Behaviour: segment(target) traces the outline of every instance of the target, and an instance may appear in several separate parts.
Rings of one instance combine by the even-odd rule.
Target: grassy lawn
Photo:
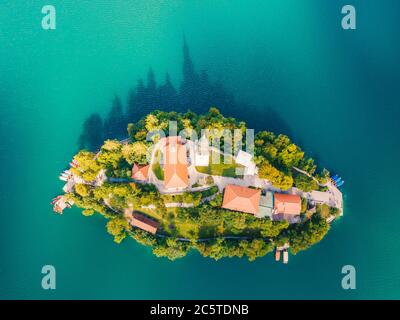
[[[191,238],[192,235],[198,233],[198,226],[195,224],[188,222],[182,223],[178,223],[176,221],[174,225],[180,236],[188,238]]]
[[[205,237],[202,226],[200,224],[190,221],[180,221],[177,217],[177,208],[167,208],[168,215],[161,221],[165,231],[170,234],[174,234],[180,237],[190,238],[194,236],[192,235],[197,233],[198,237]],[[170,228],[171,224],[173,226],[171,230]]]
[[[157,213],[157,209],[145,209],[141,208],[136,211],[140,211],[146,214],[150,217],[158,221],[166,233],[170,235],[174,234],[181,237],[186,237],[190,238],[192,233],[197,233],[198,228],[199,228],[197,224],[190,222],[181,222],[176,218],[177,210],[176,208],[168,208],[166,217],[162,217]]]
[[[239,235],[231,231],[233,230],[221,228],[223,229],[221,230],[219,225],[211,224],[201,224],[194,222],[186,220],[187,221],[180,221],[177,216],[177,208],[168,208],[167,213],[165,217],[161,217],[157,209],[149,209],[139,208],[135,211],[141,212],[159,222],[163,229],[166,234],[170,235],[174,235],[178,237],[193,238],[193,235],[197,235],[198,238],[206,238],[220,236],[259,236],[259,229],[245,229]]]
[[[237,175],[236,172],[236,168],[243,168],[243,166],[236,164],[232,156],[228,156],[231,160],[229,164],[225,164],[223,155],[219,155],[220,159],[219,163],[215,164],[212,163],[213,155],[211,152],[210,156],[209,165],[207,166],[197,166],[196,169],[198,172],[211,175],[223,176],[227,177],[242,178],[242,175]]]
[[[152,170],[153,172],[157,178],[158,179],[162,181],[164,180],[164,174],[163,169],[162,169],[160,164],[161,156],[161,151],[159,150],[157,150],[154,158],[154,162],[152,166]]]

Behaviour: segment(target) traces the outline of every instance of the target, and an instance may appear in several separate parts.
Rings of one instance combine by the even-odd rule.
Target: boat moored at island
[[[276,248],[275,255],[275,261],[280,261],[281,251],[277,249]]]
[[[286,248],[283,252],[283,263],[286,264],[288,263],[289,259],[289,254],[287,249]]]

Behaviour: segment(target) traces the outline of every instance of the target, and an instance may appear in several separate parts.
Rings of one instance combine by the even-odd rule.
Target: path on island
[[[266,237],[261,237],[241,236],[221,236],[211,237],[205,238],[193,239],[178,237],[178,238],[171,236],[163,234],[158,234],[158,233],[154,235],[161,238],[173,238],[179,241],[186,242],[190,242],[194,241],[198,242],[202,242],[220,239],[229,240],[254,240],[256,239],[271,242],[271,239]]]
[[[292,166],[292,168],[300,173],[301,173],[311,178],[315,181],[316,181],[319,186],[326,186],[327,184],[328,183],[322,184],[320,183],[319,180],[307,172],[298,168],[294,166]]]
[[[333,206],[339,209],[341,217],[343,214],[343,195],[341,191],[332,183],[330,179],[324,184],[322,184],[314,177],[305,171],[293,166],[293,169],[303,174],[304,174],[313,179],[317,182],[319,186],[328,188],[328,192],[331,197],[330,198],[329,203],[326,203],[330,206]]]

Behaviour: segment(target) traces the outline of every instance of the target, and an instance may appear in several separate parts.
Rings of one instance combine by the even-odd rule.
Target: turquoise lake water
[[[357,9],[357,31],[341,29],[341,11],[344,1],[293,0],[255,1],[92,1],[82,2],[53,0],[49,1],[8,1],[0,7],[0,164],[1,231],[0,236],[0,298],[44,299],[91,298],[107,299],[250,298],[260,299],[303,298],[327,299],[400,298],[399,170],[400,102],[400,3],[396,1],[350,1]],[[311,249],[291,257],[288,265],[275,263],[272,254],[251,263],[244,259],[223,259],[216,262],[193,253],[175,262],[153,256],[150,250],[128,239],[120,245],[115,244],[105,230],[105,221],[100,217],[84,217],[76,207],[60,216],[53,214],[49,201],[61,192],[62,182],[57,178],[79,146],[77,142],[85,119],[94,111],[106,116],[116,93],[125,104],[129,91],[151,66],[160,82],[169,71],[174,85],[181,81],[182,35],[185,34],[196,69],[206,69],[212,79],[221,81],[237,100],[254,107],[241,110],[249,127],[262,128],[269,122],[288,134],[322,165],[344,177],[345,216],[335,223],[325,239]],[[47,32],[41,28],[41,7],[52,3],[57,9],[57,30]],[[57,272],[57,289],[46,291],[41,288],[41,267],[48,264],[54,265]],[[357,290],[341,289],[341,267],[352,264],[357,270]],[[279,122],[258,116],[268,109],[279,115]]]

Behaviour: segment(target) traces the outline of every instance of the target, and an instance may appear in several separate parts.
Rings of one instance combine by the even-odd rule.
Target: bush
[[[90,187],[88,185],[82,184],[76,184],[75,187],[75,192],[79,195],[83,197],[87,197],[89,195]]]
[[[288,235],[291,253],[295,254],[300,251],[305,250],[312,246],[313,244],[317,243],[323,239],[329,229],[329,225],[326,221],[326,219],[314,215],[311,219],[304,223],[295,225],[288,231]]]
[[[301,213],[305,213],[307,211],[308,203],[307,199],[306,198],[302,198],[301,201],[302,201],[301,204]]]
[[[92,216],[95,212],[94,210],[90,209],[86,209],[82,211],[82,214],[85,216]]]
[[[266,179],[270,181],[274,187],[281,188],[279,189],[285,190],[290,188],[293,184],[293,179],[290,175],[286,175],[273,166],[266,160],[264,160],[260,165],[258,174],[260,178]]]
[[[325,219],[329,217],[330,215],[330,207],[326,204],[318,204],[316,207],[316,211],[319,216]]]
[[[296,173],[294,179],[295,186],[305,192],[308,192],[314,190],[318,190],[319,188],[319,186],[317,182],[312,178],[307,176],[307,175],[299,173]]]
[[[207,176],[206,180],[206,184],[209,185],[213,184],[214,182],[214,178],[211,176]]]
[[[210,200],[209,204],[214,207],[221,207],[222,205],[223,200],[223,196],[220,192],[220,194],[217,194],[215,198],[211,200]]]
[[[330,207],[329,209],[329,213],[334,216],[337,217],[341,216],[340,215],[340,210],[338,208],[334,207]]]
[[[116,243],[120,243],[126,236],[126,231],[130,229],[128,221],[125,218],[121,217],[116,217],[114,218],[109,220],[106,225],[108,233],[114,236],[114,240]]]

